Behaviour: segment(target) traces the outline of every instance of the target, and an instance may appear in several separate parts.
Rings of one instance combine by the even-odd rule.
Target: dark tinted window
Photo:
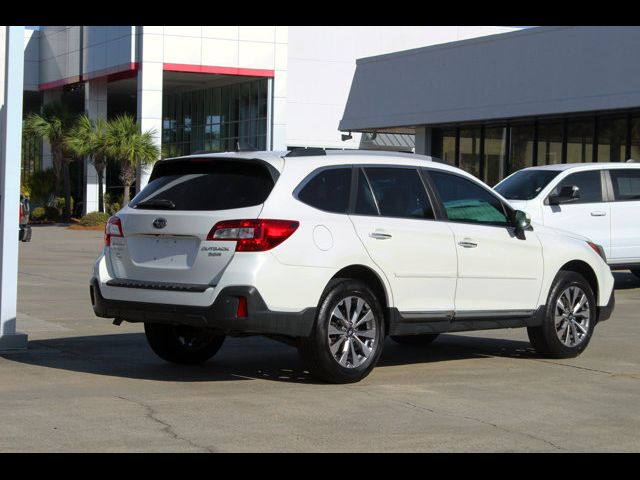
[[[430,171],[431,176],[442,201],[448,219],[453,221],[494,225],[507,225],[508,221],[501,201],[479,185],[472,181],[462,177],[444,172]]]
[[[504,198],[512,200],[529,200],[535,198],[549,183],[553,179],[560,173],[560,170],[522,170],[514,174],[502,182],[494,188],[497,192],[501,194]]]
[[[337,213],[345,213],[348,207],[351,179],[351,167],[335,168],[323,170],[314,176],[300,191],[298,195],[299,200],[309,205],[322,210]]]
[[[135,208],[169,208],[177,210],[221,210],[241,208],[258,205],[264,202],[273,188],[274,181],[267,166],[257,162],[197,159],[195,160],[160,163],[156,166],[146,187],[128,205]]]
[[[390,217],[419,218],[434,219],[434,213],[417,170],[412,169],[390,168],[383,167],[379,168],[372,167],[365,170],[370,182],[380,211],[380,215]]]
[[[633,200],[640,200],[640,169],[616,169],[610,171],[611,178],[613,186],[615,198],[616,201]]]
[[[593,203],[602,201],[601,173],[598,169],[593,171],[588,171],[571,174],[559,182],[553,193],[559,193],[563,186],[577,186],[581,196],[570,204],[581,203]]]
[[[378,215],[378,211],[368,182],[362,170],[359,168],[358,181],[358,187],[356,199],[355,212],[356,214],[367,215]]]

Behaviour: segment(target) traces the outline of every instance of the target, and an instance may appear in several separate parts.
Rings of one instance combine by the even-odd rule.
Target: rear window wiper
[[[150,200],[143,201],[137,204],[134,208],[140,208],[144,209],[146,208],[153,209],[151,208],[168,209],[175,209],[176,207],[173,201],[166,199],[148,199]]]

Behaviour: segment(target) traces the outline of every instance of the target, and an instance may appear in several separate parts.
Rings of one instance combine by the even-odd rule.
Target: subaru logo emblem
[[[159,217],[161,218],[156,218],[153,222],[153,226],[156,228],[160,229],[164,228],[167,224],[167,220],[165,218]]]

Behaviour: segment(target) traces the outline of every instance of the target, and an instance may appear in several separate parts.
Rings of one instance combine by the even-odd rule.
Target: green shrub
[[[117,202],[113,202],[106,206],[106,210],[109,215],[115,215],[121,208],[121,204]]]
[[[55,175],[52,168],[31,173],[29,177],[25,182],[30,194],[30,198],[32,205],[43,205],[47,203],[52,195],[55,183]]]
[[[45,216],[45,209],[42,207],[38,207],[34,209],[33,210],[30,215],[30,218],[34,220],[43,220]]]
[[[65,198],[63,197],[57,197],[55,200],[55,204],[57,208],[59,218],[60,217],[64,216]],[[72,196],[70,199],[71,200],[70,205],[70,210],[71,214],[73,214],[74,208],[74,200]]]
[[[110,214],[96,211],[97,212],[91,212],[84,216],[80,220],[80,224],[84,226],[97,226],[106,224],[106,223],[110,216]]]
[[[108,192],[105,192],[104,197],[104,201],[105,211],[112,215],[113,215],[122,208],[122,203],[123,195],[121,194],[119,195]]]
[[[48,206],[43,207],[37,207],[33,209],[30,215],[30,219],[34,221],[47,221],[45,220],[53,221],[57,220],[59,217],[58,209],[54,207]]]

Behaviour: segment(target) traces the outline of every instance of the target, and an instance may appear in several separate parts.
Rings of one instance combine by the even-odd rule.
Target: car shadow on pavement
[[[263,337],[227,338],[221,349],[214,358],[202,365],[174,365],[160,359],[149,349],[144,333],[116,334],[70,337],[40,340],[30,340],[28,351],[1,356],[13,362],[69,371],[116,377],[157,381],[182,382],[211,382],[261,379],[282,382],[316,384],[322,383],[309,374],[299,357],[295,348]],[[471,337],[456,335],[441,335],[432,345],[419,347],[397,344],[388,338],[378,366],[399,366],[407,364],[426,364],[437,362],[497,356],[512,358],[528,358],[536,355],[527,342],[493,338]]]
[[[640,278],[636,277],[635,275],[628,271],[612,271],[615,281],[614,287],[616,290],[620,290],[640,288]]]

